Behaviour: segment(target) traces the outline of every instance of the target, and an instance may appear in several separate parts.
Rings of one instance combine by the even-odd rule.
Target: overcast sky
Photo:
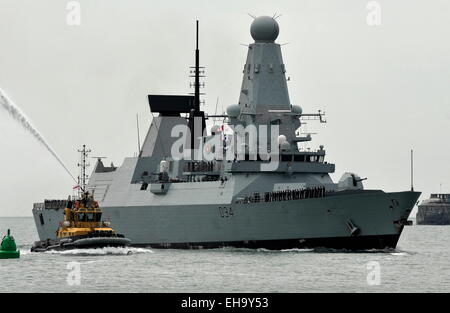
[[[146,94],[185,94],[189,92],[188,67],[194,64],[195,19],[200,19],[200,46],[201,62],[206,68],[206,110],[213,114],[217,98],[220,108],[237,103],[247,49],[244,45],[252,42],[249,29],[252,18],[246,14],[259,15],[283,14],[278,20],[281,32],[276,42],[283,43],[282,52],[290,80],[288,84],[291,102],[302,106],[305,113],[326,110],[328,124],[308,123],[307,130],[316,134],[309,146],[316,149],[322,143],[327,151],[327,160],[336,164],[335,181],[347,170],[367,178],[365,188],[401,191],[410,189],[409,158],[411,147],[415,152],[415,189],[423,191],[422,199],[435,191],[450,192],[450,146],[447,141],[450,128],[450,1],[381,0],[381,26],[367,25],[367,1],[358,0],[336,1],[331,0],[289,1],[219,1],[81,0],[81,26],[70,26],[66,24],[68,0],[0,0],[0,86],[26,114],[74,174],[78,174],[76,148],[86,143],[93,151],[92,156],[106,156],[117,165],[137,151],[135,115],[139,113],[142,139],[146,133],[151,118]],[[32,203],[48,198],[67,197],[75,183],[49,153],[4,112],[0,109],[0,191],[1,197],[0,216],[31,216]]]

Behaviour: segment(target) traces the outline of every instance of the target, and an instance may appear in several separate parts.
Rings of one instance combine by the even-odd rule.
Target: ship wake
[[[153,253],[153,251],[149,249],[144,248],[128,247],[102,247],[104,248],[84,249],[76,249],[60,251],[54,250],[43,252],[47,254],[66,255],[90,256],[118,255],[125,255],[140,254]]]
[[[281,253],[321,253],[325,254],[327,253],[331,254],[336,253],[371,254],[389,254],[395,256],[405,256],[413,253],[401,250],[392,248],[378,249],[368,249],[358,250],[346,249],[324,248],[319,247],[315,248],[302,248],[282,249],[278,250],[274,249],[259,248],[257,249],[245,248],[223,247],[224,248],[214,249],[217,251],[251,253],[274,253],[272,254]]]

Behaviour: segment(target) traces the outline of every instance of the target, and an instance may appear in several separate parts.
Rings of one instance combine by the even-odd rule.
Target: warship
[[[279,33],[279,26],[275,17],[261,16],[254,19],[250,27],[250,32],[254,42],[249,44],[246,62],[244,66],[238,103],[229,105],[223,114],[209,115],[201,109],[201,78],[205,72],[199,61],[198,34],[198,20],[196,37],[195,66],[191,68],[195,91],[188,95],[148,95],[150,110],[154,116],[138,155],[125,158],[121,167],[107,166],[98,158],[86,187],[97,199],[105,216],[114,224],[117,231],[126,234],[132,245],[160,248],[211,248],[226,247],[280,249],[325,247],[350,250],[395,248],[420,191],[389,192],[364,189],[362,178],[354,173],[345,172],[337,183],[329,175],[335,171],[335,165],[327,161],[324,146],[320,144],[315,151],[301,146],[312,140],[311,135],[301,132],[305,122],[311,120],[325,122],[325,112],[304,113],[301,106],[291,103],[287,86],[286,68],[282,56],[280,44],[275,42]],[[32,211],[40,240],[53,239],[64,208],[49,204],[35,204]],[[222,121],[213,125],[207,132],[206,121]]]
[[[430,198],[422,201],[418,207],[418,211],[416,215],[416,225],[450,225],[450,194],[444,194],[431,194]]]

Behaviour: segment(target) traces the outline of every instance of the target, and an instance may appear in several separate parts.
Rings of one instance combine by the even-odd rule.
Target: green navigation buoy
[[[14,238],[10,234],[10,230],[8,229],[7,235],[3,237],[0,248],[0,259],[19,258],[20,258],[20,251],[18,250],[17,249]]]

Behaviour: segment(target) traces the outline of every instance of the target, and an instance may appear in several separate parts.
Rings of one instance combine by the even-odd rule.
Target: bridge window
[[[94,222],[95,220],[94,213],[86,213],[87,217],[87,222]]]
[[[87,218],[86,213],[79,213],[78,218],[79,221],[82,222],[86,222],[87,220]]]

